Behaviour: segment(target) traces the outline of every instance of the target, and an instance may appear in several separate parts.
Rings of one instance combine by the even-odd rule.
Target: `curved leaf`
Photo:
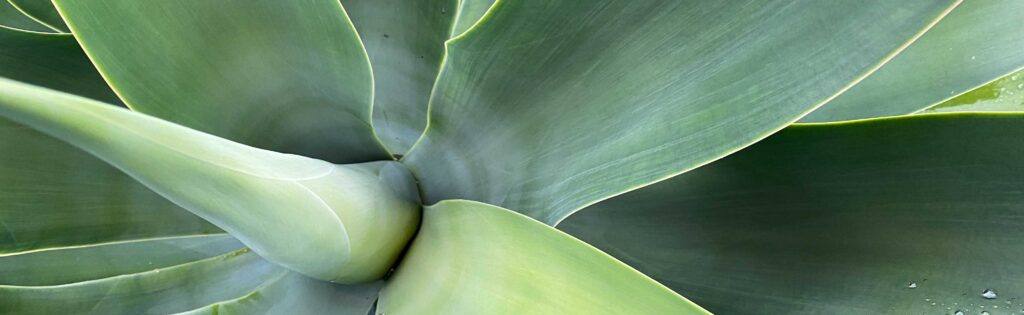
[[[169,237],[59,248],[0,256],[0,284],[5,285],[36,286],[64,284],[139,272],[176,265],[224,254],[243,247],[237,240],[224,234],[188,237]]]
[[[24,32],[0,27],[0,61],[0,76],[98,100],[113,104],[121,104],[117,97],[106,84],[73,37],[67,34],[51,34]]]
[[[24,126],[0,118],[0,176],[0,255],[32,250],[151,238],[219,233],[219,229],[161,197],[118,170],[98,159],[63,142]]]
[[[1024,111],[1024,69],[996,80],[950,100],[926,109],[921,113],[952,112],[973,112]]]
[[[5,0],[0,0],[0,30],[13,30],[37,32],[52,32],[52,30],[29,17]]]
[[[679,177],[599,203],[567,219],[558,227],[610,253],[715,312],[726,314],[890,314],[953,313],[957,308],[973,315],[982,310],[1021,310],[1024,295],[1023,272],[1017,263],[1024,255],[1024,149],[1024,114],[944,114],[908,116],[846,123],[793,126],[738,153]],[[989,300],[979,295],[987,288],[996,291],[999,299]]]
[[[498,1],[478,25],[447,44],[447,58],[432,99],[428,130],[404,160],[421,181],[426,203],[458,198],[477,200],[519,211],[551,225],[586,205],[684,172],[747,146],[784,127],[861,78],[950,9],[951,1],[780,1],[754,6],[739,2],[687,2],[667,1]]]
[[[217,228],[176,206],[102,161],[65,143],[6,119],[0,118],[0,146],[5,150],[0,159],[0,254],[52,248],[154,238],[200,235],[221,232]],[[105,84],[71,35],[35,33],[0,28],[0,76],[11,78],[109,102],[117,102],[117,98]]]
[[[152,117],[83,98],[0,78],[0,115],[16,120],[86,150],[120,169],[169,200],[223,228],[265,258],[299,272],[319,279],[343,282],[369,281],[381,277],[394,261],[416,229],[419,219],[419,203],[414,181],[408,171],[395,161],[339,165],[304,157],[263,150],[236,143]]]
[[[1024,67],[1024,31],[1024,2],[1013,0],[990,0],[986,1],[966,1],[902,53],[875,73],[835,99],[803,118],[800,122],[824,122],[910,114],[947,100]]]
[[[377,314],[683,314],[706,314],[704,310],[656,282],[605,254],[565,234],[532,219],[502,208],[471,201],[449,200],[425,208],[423,226],[402,263],[381,292]]]
[[[285,276],[270,281],[246,295],[235,299],[221,302],[180,314],[184,315],[202,314],[219,315],[238,314],[242,315],[255,314],[280,314],[284,315],[299,314],[365,315],[372,306],[383,282],[376,282],[359,285],[340,285],[307,278],[296,273],[291,273]]]
[[[62,18],[49,0],[6,0],[32,19],[46,27],[54,31],[66,33],[69,32]]]
[[[61,314],[84,313],[107,314],[164,314],[183,311],[210,303],[243,295],[269,280],[287,275],[287,271],[258,257],[244,249],[224,255],[162,269],[157,269],[145,272],[64,285],[50,286],[12,286],[0,285],[0,313],[11,314]]]
[[[456,0],[457,4],[456,13],[457,17],[453,23],[450,34],[451,37],[455,37],[462,34],[479,21],[494,4],[497,0]]]
[[[237,0],[215,1],[197,0],[141,3],[133,0],[87,1],[73,0],[56,0],[56,5],[76,37],[112,86],[131,108],[209,133],[257,147],[298,154],[343,163],[388,159],[389,155],[376,138],[371,125],[372,79],[367,57],[354,28],[337,0]]]
[[[406,0],[342,0],[343,4],[358,31],[369,56],[373,71],[375,89],[374,102],[374,127],[391,152],[399,154],[406,152],[420,136],[426,124],[426,114],[429,95],[437,75],[444,51],[443,43],[448,37],[456,7],[455,0],[410,1]]]

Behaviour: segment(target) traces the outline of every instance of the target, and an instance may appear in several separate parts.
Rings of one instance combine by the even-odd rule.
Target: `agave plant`
[[[1024,2],[1015,0],[699,1],[277,0],[1,0],[0,5],[0,281],[0,314],[685,314],[997,313],[1023,310],[1024,204],[1024,112],[1024,48]]]

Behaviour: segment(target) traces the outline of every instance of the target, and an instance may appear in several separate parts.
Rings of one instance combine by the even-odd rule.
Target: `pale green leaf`
[[[1024,70],[1011,74],[937,105],[920,112],[923,113],[950,112],[989,112],[1024,111]]]
[[[289,272],[260,258],[255,254],[243,249],[228,254],[161,269],[71,284],[51,286],[18,286],[0,285],[0,314],[75,314],[82,313],[105,314],[163,314],[184,311],[222,300],[236,298],[254,290],[267,281],[284,276]]]
[[[39,23],[26,15],[6,0],[0,0],[0,30],[9,29],[37,32],[52,32],[53,30]]]
[[[1024,252],[1024,138],[1024,114],[932,114],[844,123],[794,126],[729,157],[667,181],[599,203],[568,218],[558,227],[605,251],[719,314],[951,314],[958,309],[974,315],[985,309],[995,314],[1023,309],[1024,273],[1018,263]],[[996,291],[998,298],[990,301],[980,295],[986,288]]]
[[[374,280],[385,273],[414,232],[419,220],[419,205],[416,189],[410,173],[395,161],[340,165],[304,157],[262,150],[220,138],[152,117],[72,95],[0,78],[0,115],[30,126],[86,150],[123,171],[169,200],[217,225],[269,260],[318,279],[352,282]]]
[[[707,314],[704,310],[649,278],[590,246],[540,222],[506,209],[471,201],[449,200],[425,208],[423,226],[402,263],[381,292],[377,314],[397,315],[404,314]]]
[[[48,249],[11,255],[0,255],[0,285],[38,286],[64,284],[139,272],[176,265],[224,254],[243,247],[237,240],[225,234],[183,237],[167,237]]]
[[[381,139],[393,153],[401,154],[407,151],[422,133],[427,121],[427,105],[431,89],[435,81],[444,52],[444,41],[448,39],[455,10],[455,0],[431,0],[419,1],[397,0],[342,0],[343,4],[358,31],[369,56],[373,71],[375,90],[373,120]]]
[[[209,133],[257,147],[323,159],[337,163],[349,163],[385,159],[389,156],[374,134],[371,124],[372,80],[368,59],[354,28],[337,0],[223,0],[219,1],[197,0],[141,2],[133,0],[56,0],[56,4],[75,36],[111,85],[131,108]]]
[[[447,58],[432,98],[428,130],[404,160],[418,177],[427,203],[456,198],[477,200],[514,209],[551,225],[586,205],[678,174],[738,150],[788,125],[874,69],[949,10],[954,1],[779,1],[756,5],[731,1],[665,1],[498,1],[474,28],[447,43]]]
[[[6,0],[29,17],[53,31],[67,33],[68,29],[61,17],[50,0]]]
[[[340,285],[316,280],[302,276],[296,273],[292,273],[265,283],[255,290],[241,297],[209,305],[205,307],[180,314],[196,315],[200,314],[219,315],[237,314],[241,315],[258,314],[279,314],[283,315],[306,314],[365,315],[372,306],[383,283],[379,282],[357,285]]]
[[[219,229],[190,213],[174,205],[116,169],[98,159],[63,142],[0,117],[0,179],[0,255],[32,250],[151,238],[220,233]]]
[[[911,46],[871,76],[801,120],[801,122],[824,122],[910,114],[947,100],[1024,67],[1024,20],[1024,2],[1015,0],[983,0],[979,1],[965,1]]]

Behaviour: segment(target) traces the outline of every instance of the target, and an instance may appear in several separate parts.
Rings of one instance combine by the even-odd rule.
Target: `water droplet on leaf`
[[[907,287],[911,289],[917,288],[917,283],[915,282],[911,282],[913,283],[910,283]]]
[[[985,289],[981,294],[981,296],[987,299],[996,299],[997,297],[997,295],[993,290],[989,289]]]

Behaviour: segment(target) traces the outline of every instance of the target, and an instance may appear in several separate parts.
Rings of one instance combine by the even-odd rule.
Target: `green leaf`
[[[5,254],[59,247],[76,246],[151,238],[198,235],[221,232],[218,228],[169,202],[115,168],[88,154],[61,141],[19,124],[0,117],[0,146],[4,153],[0,155],[0,254]]]
[[[73,314],[83,313],[106,314],[163,314],[181,312],[194,314],[367,314],[382,283],[378,282],[363,285],[347,286],[314,280],[276,266],[243,249],[215,257],[185,263],[165,268],[158,261],[149,266],[149,270],[89,281],[53,286],[22,286],[0,285],[0,314]],[[117,252],[133,262],[143,262],[148,259],[159,259],[157,248],[144,251]],[[182,254],[187,248],[172,247],[176,254]],[[86,249],[89,254],[96,254],[96,248]]]
[[[1024,67],[1024,31],[1024,2],[1013,0],[993,0],[989,1],[965,1],[951,13],[906,50],[871,76],[801,120],[801,122],[824,122],[910,114],[947,100]]]
[[[435,81],[444,52],[444,41],[448,39],[453,17],[456,11],[455,0],[410,1],[406,0],[342,0],[343,4],[358,31],[372,63],[375,91],[373,120],[378,133],[392,153],[405,153],[421,135],[427,120],[427,105],[431,89]]]
[[[65,285],[49,286],[12,286],[0,285],[0,313],[11,314],[62,314],[83,313],[106,314],[164,314],[184,311],[222,300],[238,297],[251,291],[268,281],[286,275],[287,271],[244,249],[224,255],[167,268]]]
[[[0,61],[0,76],[24,82],[42,86],[114,104],[121,104],[117,97],[106,84],[73,37],[67,34],[53,34],[25,32],[0,27]]]
[[[667,1],[498,1],[474,28],[447,43],[447,58],[433,95],[428,130],[404,160],[421,181],[427,204],[445,199],[471,199],[514,209],[551,225],[586,205],[673,176],[732,153],[779,130],[872,71],[949,9],[952,1],[786,1],[753,6],[742,2],[687,2]]]
[[[86,1],[78,0],[56,0],[56,4],[75,36],[114,89],[131,108],[199,130],[257,147],[323,159],[337,163],[349,163],[388,159],[389,155],[377,139],[371,126],[372,80],[368,59],[354,28],[337,0],[234,0],[212,1],[203,0],[140,2],[133,0]]]
[[[40,24],[53,31],[65,33],[69,32],[63,20],[53,5],[50,0],[6,0],[21,11],[27,16]]]
[[[176,265],[224,254],[243,247],[236,239],[224,234],[184,237],[169,237],[49,249],[10,255],[0,255],[0,285],[38,286],[64,284],[139,272]]]
[[[950,100],[926,109],[921,113],[952,112],[968,112],[972,111],[979,112],[1024,111],[1024,77],[1024,69],[996,80]]]
[[[451,29],[451,37],[455,37],[462,34],[479,21],[484,15],[494,4],[497,0],[456,0],[457,2],[456,14],[457,16]]]
[[[1003,309],[1020,310],[1024,296],[1024,270],[1014,264],[1024,256],[1024,185],[1024,114],[920,114],[916,115],[845,123],[796,125],[729,157],[667,181],[599,203],[567,219],[558,227],[605,251],[719,314],[789,314],[950,313],[957,308],[974,315],[984,306],[995,314]],[[999,299],[989,301],[979,295],[984,289],[996,290]]]
[[[395,161],[339,165],[304,157],[267,151],[236,143],[145,115],[79,97],[0,78],[0,115],[27,125],[81,148],[115,166],[164,197],[227,231],[268,260],[319,279],[343,282],[356,282],[377,279],[387,271],[414,232],[419,220],[419,202],[414,181],[408,171]]]
[[[449,200],[425,208],[423,224],[406,257],[381,292],[377,314],[673,314],[707,314],[704,310],[656,282],[596,249],[542,223],[506,209],[471,201]]]
[[[19,30],[37,32],[52,32],[52,30],[41,24],[29,17],[5,0],[0,0],[0,31],[15,30]]]
[[[357,285],[339,285],[307,278],[295,273],[291,273],[264,284],[256,290],[239,298],[218,303],[180,314],[191,315],[205,314],[216,315],[238,314],[242,315],[255,314],[280,314],[284,315],[301,314],[366,315],[376,300],[378,291],[383,283],[379,282]]]

